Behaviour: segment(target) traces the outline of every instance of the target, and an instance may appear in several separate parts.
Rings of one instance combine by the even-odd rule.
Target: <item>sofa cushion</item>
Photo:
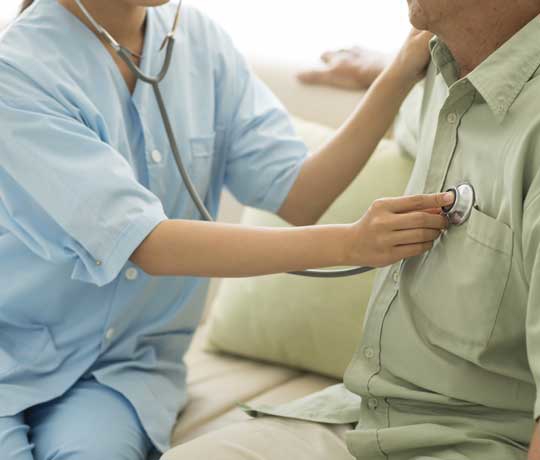
[[[272,362],[337,378],[341,377],[360,339],[364,314],[370,295],[374,274],[370,274],[344,279],[318,280],[282,275],[245,279],[223,280],[212,308],[209,323],[208,348],[242,356]],[[374,200],[382,196],[396,196],[401,194],[405,188],[411,171],[412,161],[402,154],[396,144],[390,141],[383,141],[364,170],[350,187],[337,201],[322,219],[322,223],[355,222]],[[313,150],[332,134],[331,130],[309,123],[297,122],[298,132]],[[244,214],[243,223],[249,225],[274,226],[287,225],[278,218],[260,211],[250,209]]]

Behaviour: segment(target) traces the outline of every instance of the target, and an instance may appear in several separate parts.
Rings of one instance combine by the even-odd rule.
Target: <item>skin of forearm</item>
[[[315,224],[333,202],[343,193],[363,168],[391,125],[403,101],[414,85],[416,81],[405,81],[398,70],[391,65],[373,85],[355,112],[338,132],[334,138],[320,150],[307,158],[303,165],[298,178],[278,214],[285,220],[294,225],[302,226]]]
[[[160,224],[156,228],[134,253],[130,260],[152,276],[187,276],[232,278],[236,277],[255,276],[339,265],[345,260],[344,242],[347,226],[340,225],[291,228],[274,228],[252,227],[195,221],[169,220]]]
[[[540,426],[537,420],[533,436],[530,445],[528,455],[528,460],[540,460]]]

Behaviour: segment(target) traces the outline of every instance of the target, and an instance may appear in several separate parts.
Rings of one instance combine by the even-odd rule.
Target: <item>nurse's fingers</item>
[[[389,237],[390,243],[394,246],[401,246],[414,244],[425,243],[433,242],[441,236],[441,230],[425,229],[416,229],[414,230],[405,230],[392,232]]]
[[[428,195],[417,195],[385,199],[389,211],[400,214],[436,208],[442,208],[453,204],[455,199],[454,194],[450,192],[441,193]]]
[[[437,214],[438,215],[442,214],[442,212],[441,208],[435,208],[431,209],[423,210],[422,212],[433,214]]]
[[[401,246],[396,247],[394,254],[401,259],[406,259],[418,256],[428,251],[433,248],[434,242],[427,242],[425,243],[413,244],[409,245]]]
[[[391,218],[391,222],[392,230],[428,229],[442,230],[448,227],[448,218],[440,213],[440,207],[437,214],[430,212],[415,212],[404,214],[393,215]]]

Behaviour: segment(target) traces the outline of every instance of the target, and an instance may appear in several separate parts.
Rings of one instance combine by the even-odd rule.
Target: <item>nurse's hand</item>
[[[453,193],[440,193],[442,194],[412,196],[397,198],[380,199],[373,203],[362,219],[352,226],[350,236],[347,242],[347,265],[353,266],[357,265],[379,267],[390,265],[401,260],[422,254],[432,248],[434,241],[440,237],[442,231],[447,228],[448,224],[447,218],[442,215],[441,208],[452,204],[454,200]]]
[[[409,84],[414,84],[424,77],[430,60],[429,42],[433,38],[433,34],[425,31],[420,31],[413,28],[407,39],[400,51],[390,66],[389,72],[394,74],[399,79]]]
[[[538,423],[537,422],[535,429],[530,445],[529,450],[528,456],[528,460],[540,460],[540,424]]]

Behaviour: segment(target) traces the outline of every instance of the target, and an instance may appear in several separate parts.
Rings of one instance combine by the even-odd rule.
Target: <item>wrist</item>
[[[410,70],[404,69],[404,67],[399,60],[395,60],[390,66],[389,65],[383,74],[385,79],[385,80],[396,86],[401,91],[405,94],[408,94],[412,89],[421,79],[421,74],[413,74]]]
[[[352,224],[348,224],[344,225],[341,225],[339,230],[340,232],[337,236],[337,241],[339,246],[336,250],[336,254],[339,254],[339,259],[336,264],[338,266],[348,266],[353,265],[351,262],[353,258],[353,252],[357,238],[357,233],[356,226]]]
[[[320,267],[328,267],[343,266],[347,265],[347,261],[350,248],[351,248],[350,241],[352,241],[350,225],[325,225],[313,227],[316,228],[322,238],[318,239],[319,243],[319,254],[323,256],[323,260],[320,260]]]

